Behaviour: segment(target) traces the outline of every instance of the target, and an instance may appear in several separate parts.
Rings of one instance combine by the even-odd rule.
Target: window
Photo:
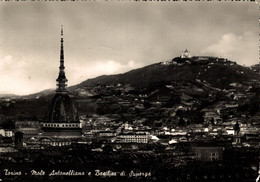
[[[209,160],[210,158],[210,161],[218,160],[218,153],[216,152],[212,152],[214,153],[210,153]]]
[[[199,159],[201,159],[201,153],[197,152],[196,154],[196,158]]]

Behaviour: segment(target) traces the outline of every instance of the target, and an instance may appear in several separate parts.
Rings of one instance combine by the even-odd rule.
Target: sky
[[[187,48],[193,56],[213,56],[227,58],[241,65],[250,66],[259,62],[258,57],[259,53],[258,44],[258,5],[254,2],[144,2],[122,1],[105,1],[49,2],[23,2],[0,2],[0,94],[13,94],[24,95],[55,88],[55,81],[58,75],[60,47],[60,34],[61,24],[64,28],[64,40],[65,70],[69,86],[77,84],[88,79],[102,75],[117,74],[158,62],[170,60],[178,56]]]

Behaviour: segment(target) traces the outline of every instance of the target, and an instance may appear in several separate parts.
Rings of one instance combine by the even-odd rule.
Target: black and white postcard
[[[149,1],[115,0],[59,1],[45,0],[1,0],[0,5],[0,181],[34,181],[135,182],[140,181],[159,182],[260,182],[259,157],[260,145],[260,75],[259,52],[259,3],[254,1],[195,1],[171,1],[153,0]]]

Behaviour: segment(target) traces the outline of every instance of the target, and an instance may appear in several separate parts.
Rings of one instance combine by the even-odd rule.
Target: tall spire
[[[60,56],[60,60],[59,75],[57,79],[56,78],[57,83],[57,87],[56,92],[59,93],[63,94],[67,94],[67,92],[68,92],[66,88],[67,84],[65,83],[69,80],[66,79],[65,73],[64,69],[65,71],[64,62],[64,54],[63,41],[64,43],[63,38],[63,26],[61,26],[61,41]]]

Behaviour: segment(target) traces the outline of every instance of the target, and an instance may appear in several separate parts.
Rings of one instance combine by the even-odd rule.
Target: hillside
[[[86,86],[94,86],[98,84],[102,84],[109,85],[121,83],[122,84],[129,84],[137,88],[143,88],[148,86],[152,83],[156,82],[169,81],[194,81],[197,79],[208,82],[215,87],[223,88],[227,87],[230,83],[247,81],[251,79],[259,79],[259,75],[255,72],[250,69],[251,68],[244,67],[233,62],[222,59],[216,58],[209,58],[206,60],[200,60],[197,56],[189,59],[174,58],[171,62],[163,63],[159,63],[151,65],[141,68],[133,70],[123,74],[113,75],[105,75],[92,79],[87,80],[70,88],[72,90]]]
[[[87,80],[77,85],[68,88],[71,97],[78,109],[80,115],[97,114],[113,116],[114,119],[128,121],[139,120],[148,125],[159,125],[165,124],[175,125],[181,121],[188,123],[200,123],[208,120],[212,123],[212,117],[216,118],[216,122],[220,120],[228,121],[234,118],[238,118],[243,121],[260,124],[257,115],[259,108],[258,88],[259,74],[248,67],[244,67],[226,59],[210,57],[203,57],[181,58],[177,57],[167,62],[161,62],[127,72],[123,74],[113,75],[105,75],[95,78]],[[27,118],[44,120],[47,112],[49,103],[55,93],[54,90],[46,90],[39,93],[24,96],[11,102],[2,102],[0,113],[5,116],[14,117],[20,119]],[[207,117],[209,112],[210,118]]]
[[[260,70],[260,65],[258,64],[256,64],[249,67],[249,68],[255,72],[258,72],[259,74]]]

